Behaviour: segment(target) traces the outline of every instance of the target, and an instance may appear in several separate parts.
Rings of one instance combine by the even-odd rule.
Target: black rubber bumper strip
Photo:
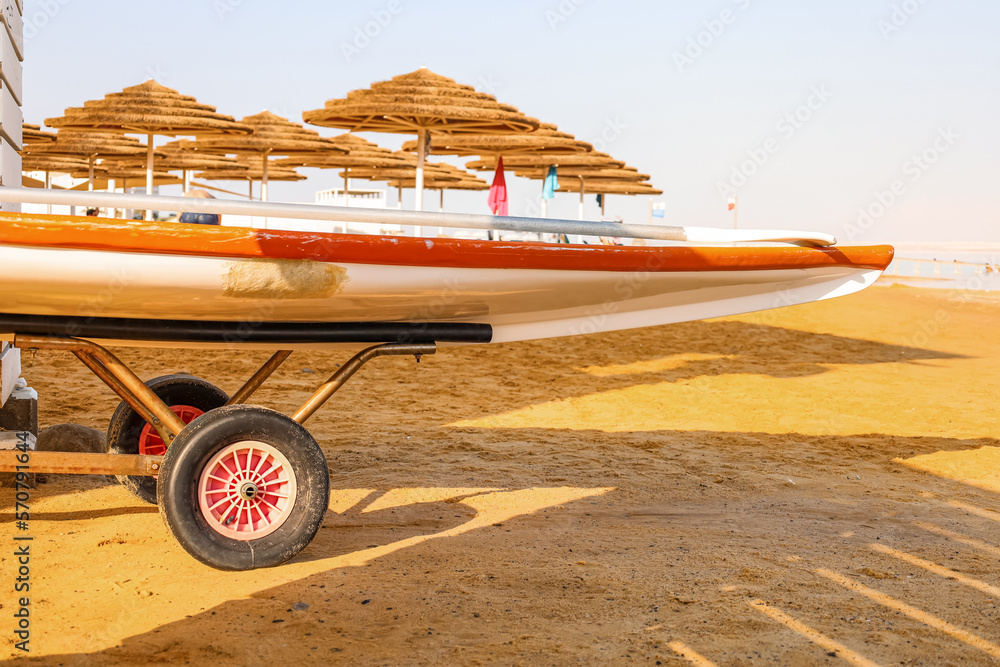
[[[8,314],[0,313],[0,333],[129,341],[211,343],[325,344],[348,343],[490,343],[493,333],[491,325],[474,323],[366,322],[247,322],[70,317]]]

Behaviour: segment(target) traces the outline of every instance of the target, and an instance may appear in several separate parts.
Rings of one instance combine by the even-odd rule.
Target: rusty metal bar
[[[119,381],[128,392],[134,395],[138,405],[144,406],[153,417],[151,423],[164,442],[168,445],[185,426],[184,422],[118,358],[105,348],[91,342],[78,339],[16,334],[14,338],[14,345],[23,349],[46,349],[66,351],[75,353],[80,352],[97,360]]]
[[[418,357],[424,354],[434,354],[436,350],[436,345],[432,343],[422,344],[401,344],[392,343],[373,346],[358,353],[337,370],[302,406],[291,418],[301,425],[310,417],[366,363],[377,356],[400,355],[414,355]]]
[[[163,457],[156,456],[109,454],[66,452],[32,451],[26,453],[15,450],[0,450],[0,472],[11,472],[22,471],[35,473],[72,474],[93,474],[139,476],[153,476],[159,473]],[[20,463],[17,457],[23,457],[28,454],[28,464]]]
[[[156,418],[114,375],[99,361],[84,352],[74,352],[73,354],[96,375],[124,401],[146,421],[151,424]]]
[[[229,400],[227,405],[235,405],[245,403],[249,398],[277,369],[293,352],[289,350],[279,350],[272,355],[261,367]]]

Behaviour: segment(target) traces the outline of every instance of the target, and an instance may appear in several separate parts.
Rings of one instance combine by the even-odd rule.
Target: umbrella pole
[[[584,220],[584,205],[585,183],[584,179],[581,175],[580,180],[580,186],[579,209],[579,220],[582,221]]]
[[[153,194],[153,186],[154,180],[153,176],[154,154],[154,134],[148,134],[147,155],[146,193],[148,195]],[[152,220],[152,210],[147,208],[144,219],[147,220]]]
[[[444,213],[443,199],[444,195],[444,188],[442,187],[439,191],[439,212]],[[439,237],[444,235],[444,227],[439,227],[437,234]]]
[[[346,208],[350,206],[349,192],[350,188],[350,168],[345,168],[344,177],[344,204]]]
[[[397,187],[397,210],[401,210],[402,208],[402,189],[401,187]]]
[[[547,218],[547,200],[545,197],[545,185],[546,181],[544,178],[542,181],[542,189],[541,212],[541,218]]]
[[[427,131],[425,127],[418,130],[418,155],[415,184],[415,211],[423,211],[423,196],[424,174],[424,168],[426,156],[426,143]],[[420,226],[415,226],[414,231],[414,236],[421,236],[421,230]]]
[[[267,152],[263,154],[262,172],[261,193],[261,201],[268,201],[268,161],[269,163]]]
[[[183,172],[183,193],[186,195],[190,189],[191,182],[190,177],[190,170],[185,169]]]
[[[107,190],[112,193],[115,193],[117,188],[116,187],[117,183],[115,179],[108,179]],[[117,207],[112,210],[112,218],[119,218],[119,210]]]
[[[50,172],[45,171],[45,189],[51,189],[51,185]],[[47,204],[47,213],[50,214],[52,213],[52,208],[51,204]]]
[[[601,210],[602,218],[604,217],[605,213],[605,208],[607,195],[606,194],[602,194],[601,199]]]
[[[89,165],[88,178],[88,191],[93,191],[94,187],[94,166],[96,155],[90,155],[88,161]]]
[[[265,151],[263,157],[262,172],[261,195],[261,201],[264,202],[268,201],[268,170],[269,160],[268,155],[269,151]],[[267,230],[268,220],[266,216],[263,221],[263,228]]]

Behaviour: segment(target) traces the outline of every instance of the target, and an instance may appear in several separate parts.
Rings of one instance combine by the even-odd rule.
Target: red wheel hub
[[[259,441],[244,441],[228,445],[213,456],[203,470],[198,481],[198,496],[200,509],[203,517],[211,528],[220,534],[235,540],[250,541],[270,534],[282,526],[289,517],[295,503],[297,487],[294,472],[287,458],[273,446]]]
[[[154,428],[147,423],[143,428],[140,434],[138,442],[138,451],[139,455],[158,456],[165,455],[167,447]],[[175,414],[187,425],[205,412],[195,407],[186,405],[177,405],[169,407]]]

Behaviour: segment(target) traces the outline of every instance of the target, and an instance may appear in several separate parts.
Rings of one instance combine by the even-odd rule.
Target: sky
[[[301,123],[303,111],[322,107],[325,101],[423,66],[491,94],[531,116],[553,124],[651,176],[666,210],[663,224],[732,227],[727,198],[738,195],[739,227],[826,231],[851,244],[915,241],[1000,242],[1000,38],[1000,3],[995,0],[664,0],[509,0],[502,2],[384,0],[343,2],[300,0],[25,0],[24,116],[35,124],[84,102],[152,78],[238,119],[266,109]],[[306,170],[307,182],[271,184],[271,200],[312,201],[316,191],[342,184],[336,171]],[[649,221],[650,197],[609,196],[605,216],[638,224]],[[508,176],[511,215],[537,214],[541,183]],[[487,214],[486,193],[446,193],[447,210]],[[579,196],[565,192],[549,204],[549,217],[576,219]],[[363,137],[395,150],[409,136],[367,133]],[[602,217],[593,196],[587,196],[587,219]],[[437,210],[437,194],[425,198],[426,210]],[[411,191],[404,193],[404,208],[414,206]],[[325,137],[339,131],[315,127]]]

